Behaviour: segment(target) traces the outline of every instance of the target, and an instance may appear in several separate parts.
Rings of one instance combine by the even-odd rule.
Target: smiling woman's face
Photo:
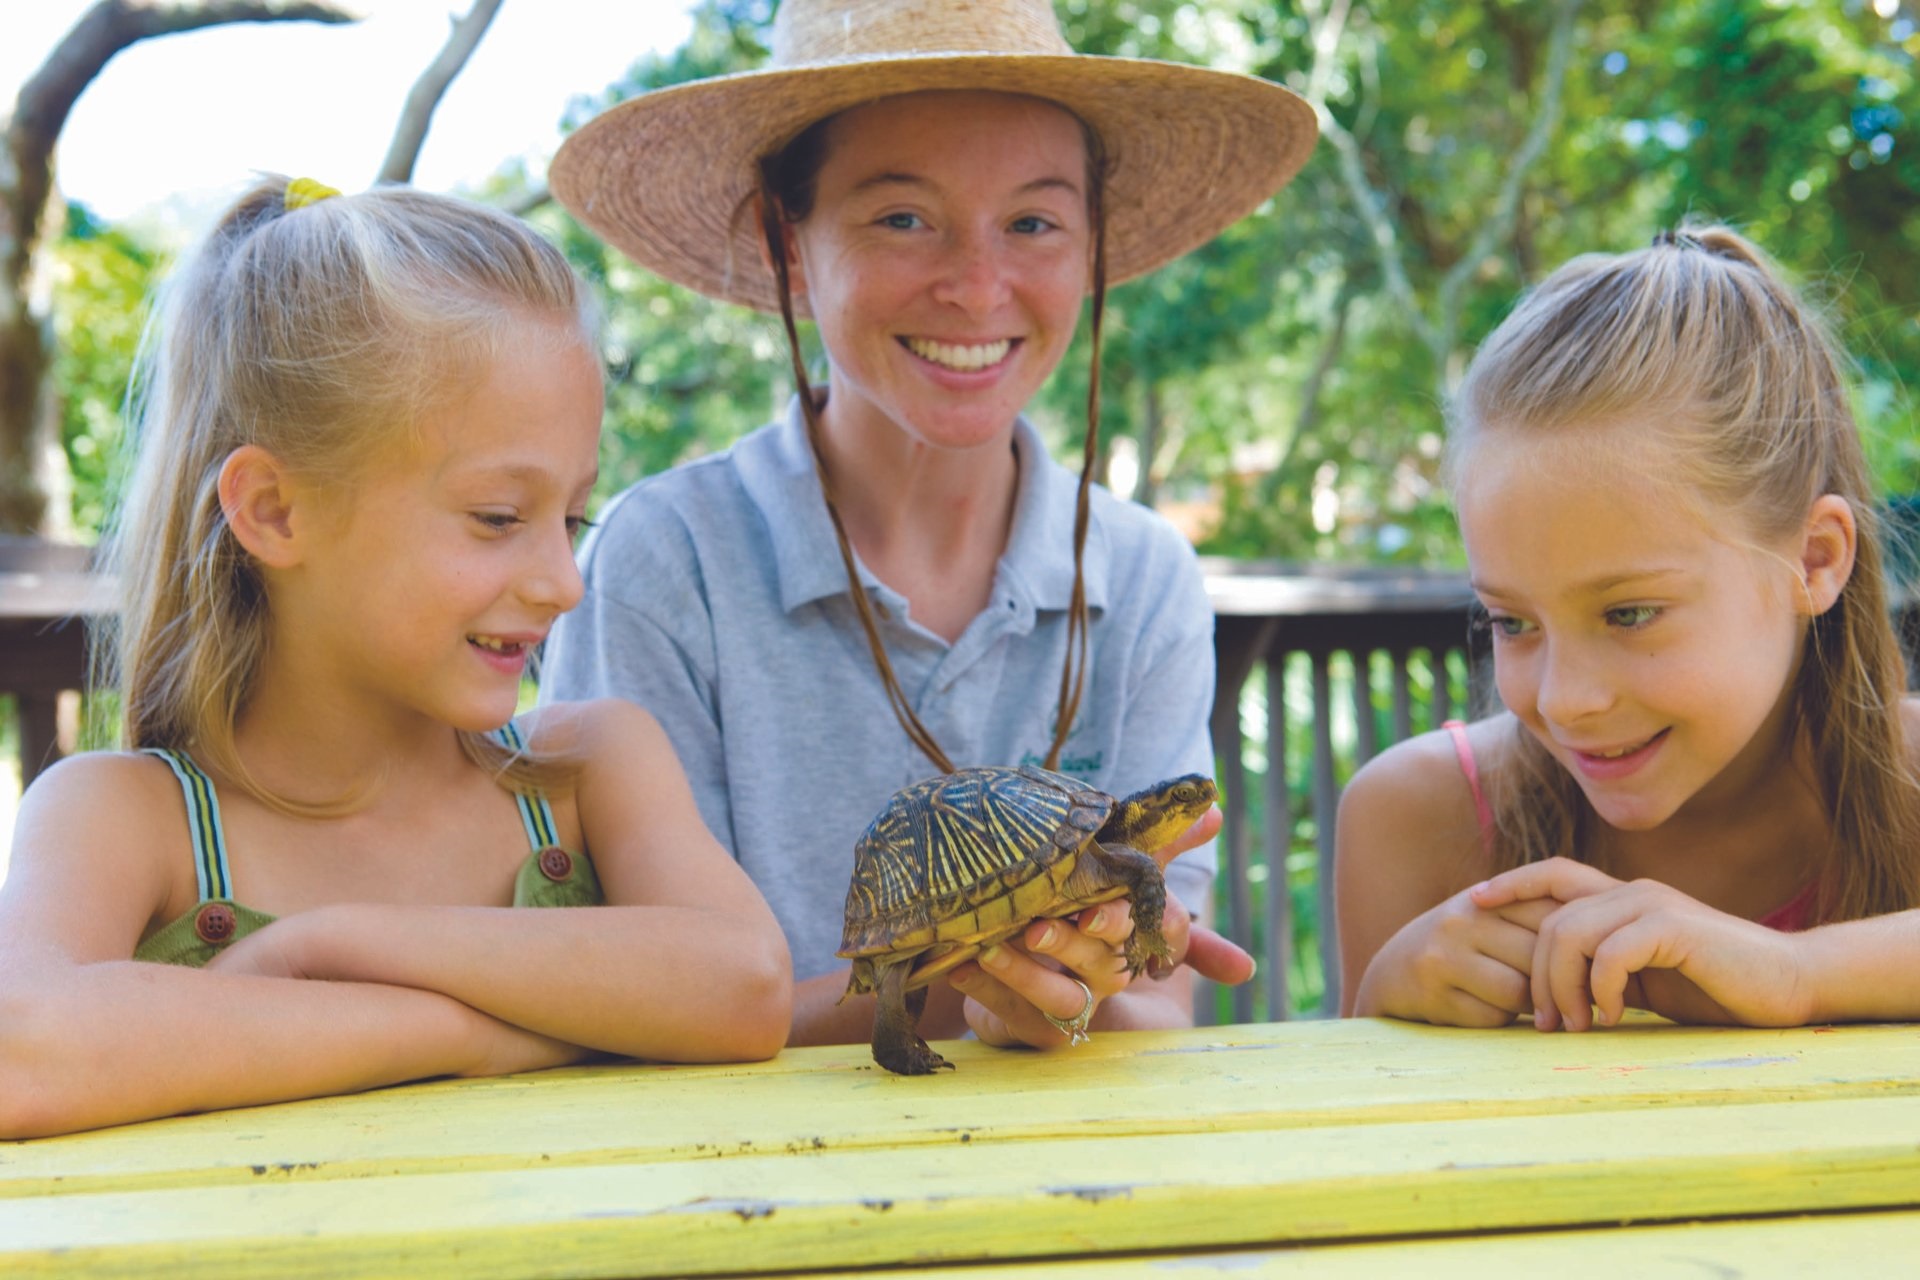
[[[1059,362],[1070,341],[1090,279],[1087,149],[1081,124],[1068,111],[1037,99],[981,92],[934,92],[887,99],[847,111],[830,122],[810,212],[791,231],[789,258],[795,295],[806,298],[832,365],[828,421],[863,431],[890,424],[922,443],[944,449],[969,449],[1003,440],[1013,421]]]

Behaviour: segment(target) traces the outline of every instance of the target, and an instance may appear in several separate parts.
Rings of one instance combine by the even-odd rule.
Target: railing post
[[[1348,650],[1352,665],[1352,697],[1356,722],[1356,758],[1354,764],[1356,770],[1378,753],[1378,735],[1372,702],[1371,667],[1371,651],[1362,644]]]
[[[1449,648],[1441,644],[1436,644],[1428,649],[1432,682],[1431,705],[1432,728],[1438,728],[1446,721],[1453,718],[1453,709],[1449,666],[1447,660]]]
[[[1224,1002],[1211,987],[1199,992],[1200,1007],[1218,1016],[1283,1018],[1292,1008],[1291,976],[1295,931],[1287,863],[1293,851],[1296,814],[1288,779],[1289,764],[1308,776],[1308,799],[1317,834],[1314,843],[1319,957],[1324,976],[1323,1013],[1337,1014],[1341,996],[1338,935],[1333,888],[1338,808],[1350,750],[1363,763],[1387,745],[1411,735],[1429,703],[1412,688],[1411,654],[1432,649],[1438,679],[1433,708],[1444,720],[1461,700],[1448,684],[1446,650],[1461,643],[1471,591],[1462,575],[1418,570],[1269,566],[1203,559],[1208,594],[1215,611],[1219,685],[1211,717],[1227,822],[1221,838],[1219,892],[1230,895],[1216,912],[1222,928],[1243,945],[1251,946],[1256,926],[1261,934],[1258,958],[1267,970],[1260,988],[1239,990]],[[1240,743],[1239,703],[1253,661],[1264,661],[1267,686],[1267,768],[1258,805],[1247,790],[1246,744]],[[1312,690],[1312,724],[1303,726],[1309,759],[1289,749],[1286,686],[1293,653],[1306,662]],[[1372,654],[1385,650],[1391,664],[1391,715],[1374,715]],[[1354,688],[1333,690],[1332,655],[1353,654]],[[1266,896],[1259,914],[1253,912],[1250,859],[1264,858]],[[1251,810],[1264,809],[1260,851],[1251,850]],[[1356,718],[1352,731],[1334,721],[1344,717],[1350,692]],[[1278,624],[1278,632],[1259,634],[1263,623]]]
[[[1392,700],[1393,704],[1392,720],[1394,741],[1403,741],[1412,736],[1411,689],[1409,666],[1411,650],[1402,646],[1389,651],[1393,680]]]
[[[1333,894],[1334,836],[1338,801],[1331,719],[1332,704],[1329,675],[1329,651],[1318,647],[1311,652],[1314,716],[1313,800],[1316,838],[1316,869],[1319,947],[1323,973],[1322,1016],[1337,1016],[1340,1000],[1339,956]]]
[[[1260,963],[1264,966],[1268,1021],[1279,1021],[1291,1017],[1289,973],[1293,952],[1293,934],[1289,869],[1293,820],[1287,776],[1287,722],[1285,689],[1288,649],[1276,644],[1268,649],[1265,656],[1268,737],[1265,788],[1266,829],[1264,835],[1266,866],[1266,946]]]
[[[1240,694],[1255,661],[1264,653],[1280,619],[1221,618],[1215,619],[1216,687],[1210,723],[1219,782],[1224,792],[1223,857],[1216,879],[1216,894],[1226,892],[1229,918],[1228,936],[1239,945],[1252,949],[1251,909],[1248,877],[1250,836],[1247,814],[1246,777],[1239,713]],[[1196,1022],[1210,1021],[1216,999],[1214,983],[1196,982],[1194,996]],[[1250,1021],[1253,1016],[1253,990],[1244,983],[1231,993],[1235,1021]]]

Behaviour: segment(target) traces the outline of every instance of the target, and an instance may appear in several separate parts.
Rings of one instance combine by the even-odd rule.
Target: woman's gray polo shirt
[[[784,421],[758,429],[727,451],[643,480],[610,502],[580,552],[586,590],[581,606],[558,622],[547,644],[540,685],[543,701],[623,696],[652,712],[674,743],[705,821],[756,882],[786,931],[798,979],[834,970],[855,841],[896,789],[935,772],[897,723],[868,652],[795,403]],[[1085,562],[1092,663],[1079,718],[1062,752],[1061,769],[1119,795],[1185,772],[1211,772],[1212,618],[1192,547],[1156,514],[1095,488]],[[1077,478],[1050,458],[1032,427],[1021,419],[1013,432],[1020,482],[1009,543],[996,572],[991,603],[952,645],[908,619],[905,599],[861,569],[896,676],[918,715],[957,765],[1039,763],[1052,740],[1072,583],[1071,537]],[[1169,882],[1191,908],[1201,904],[1215,866],[1210,845],[1177,858]]]

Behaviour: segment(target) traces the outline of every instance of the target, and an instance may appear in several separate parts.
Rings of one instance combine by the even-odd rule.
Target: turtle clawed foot
[[[931,1074],[943,1069],[953,1069],[953,1064],[934,1051],[921,1039],[913,1037],[906,1043],[883,1047],[876,1045],[874,1051],[875,1062],[892,1073],[911,1076]]]
[[[1147,968],[1150,958],[1157,958],[1171,966],[1171,948],[1164,936],[1158,929],[1137,929],[1128,937],[1125,947],[1125,957],[1130,975],[1136,978]]]

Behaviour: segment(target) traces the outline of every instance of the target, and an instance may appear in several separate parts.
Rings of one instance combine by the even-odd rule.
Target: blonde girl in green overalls
[[[108,546],[122,595],[114,651],[126,751],[82,754],[43,774],[24,797],[0,907],[0,1138],[42,1135],[191,1111],[339,1093],[432,1076],[501,1074],[612,1054],[677,1061],[767,1058],[786,1040],[791,1004],[790,964],[781,932],[754,887],[703,827],[672,749],[650,716],[621,701],[558,705],[515,723],[524,669],[554,620],[581,596],[572,548],[595,479],[603,392],[584,287],[557,252],[510,216],[399,187],[345,197],[305,180],[268,179],[227,213],[174,287],[143,358],[138,465]]]

